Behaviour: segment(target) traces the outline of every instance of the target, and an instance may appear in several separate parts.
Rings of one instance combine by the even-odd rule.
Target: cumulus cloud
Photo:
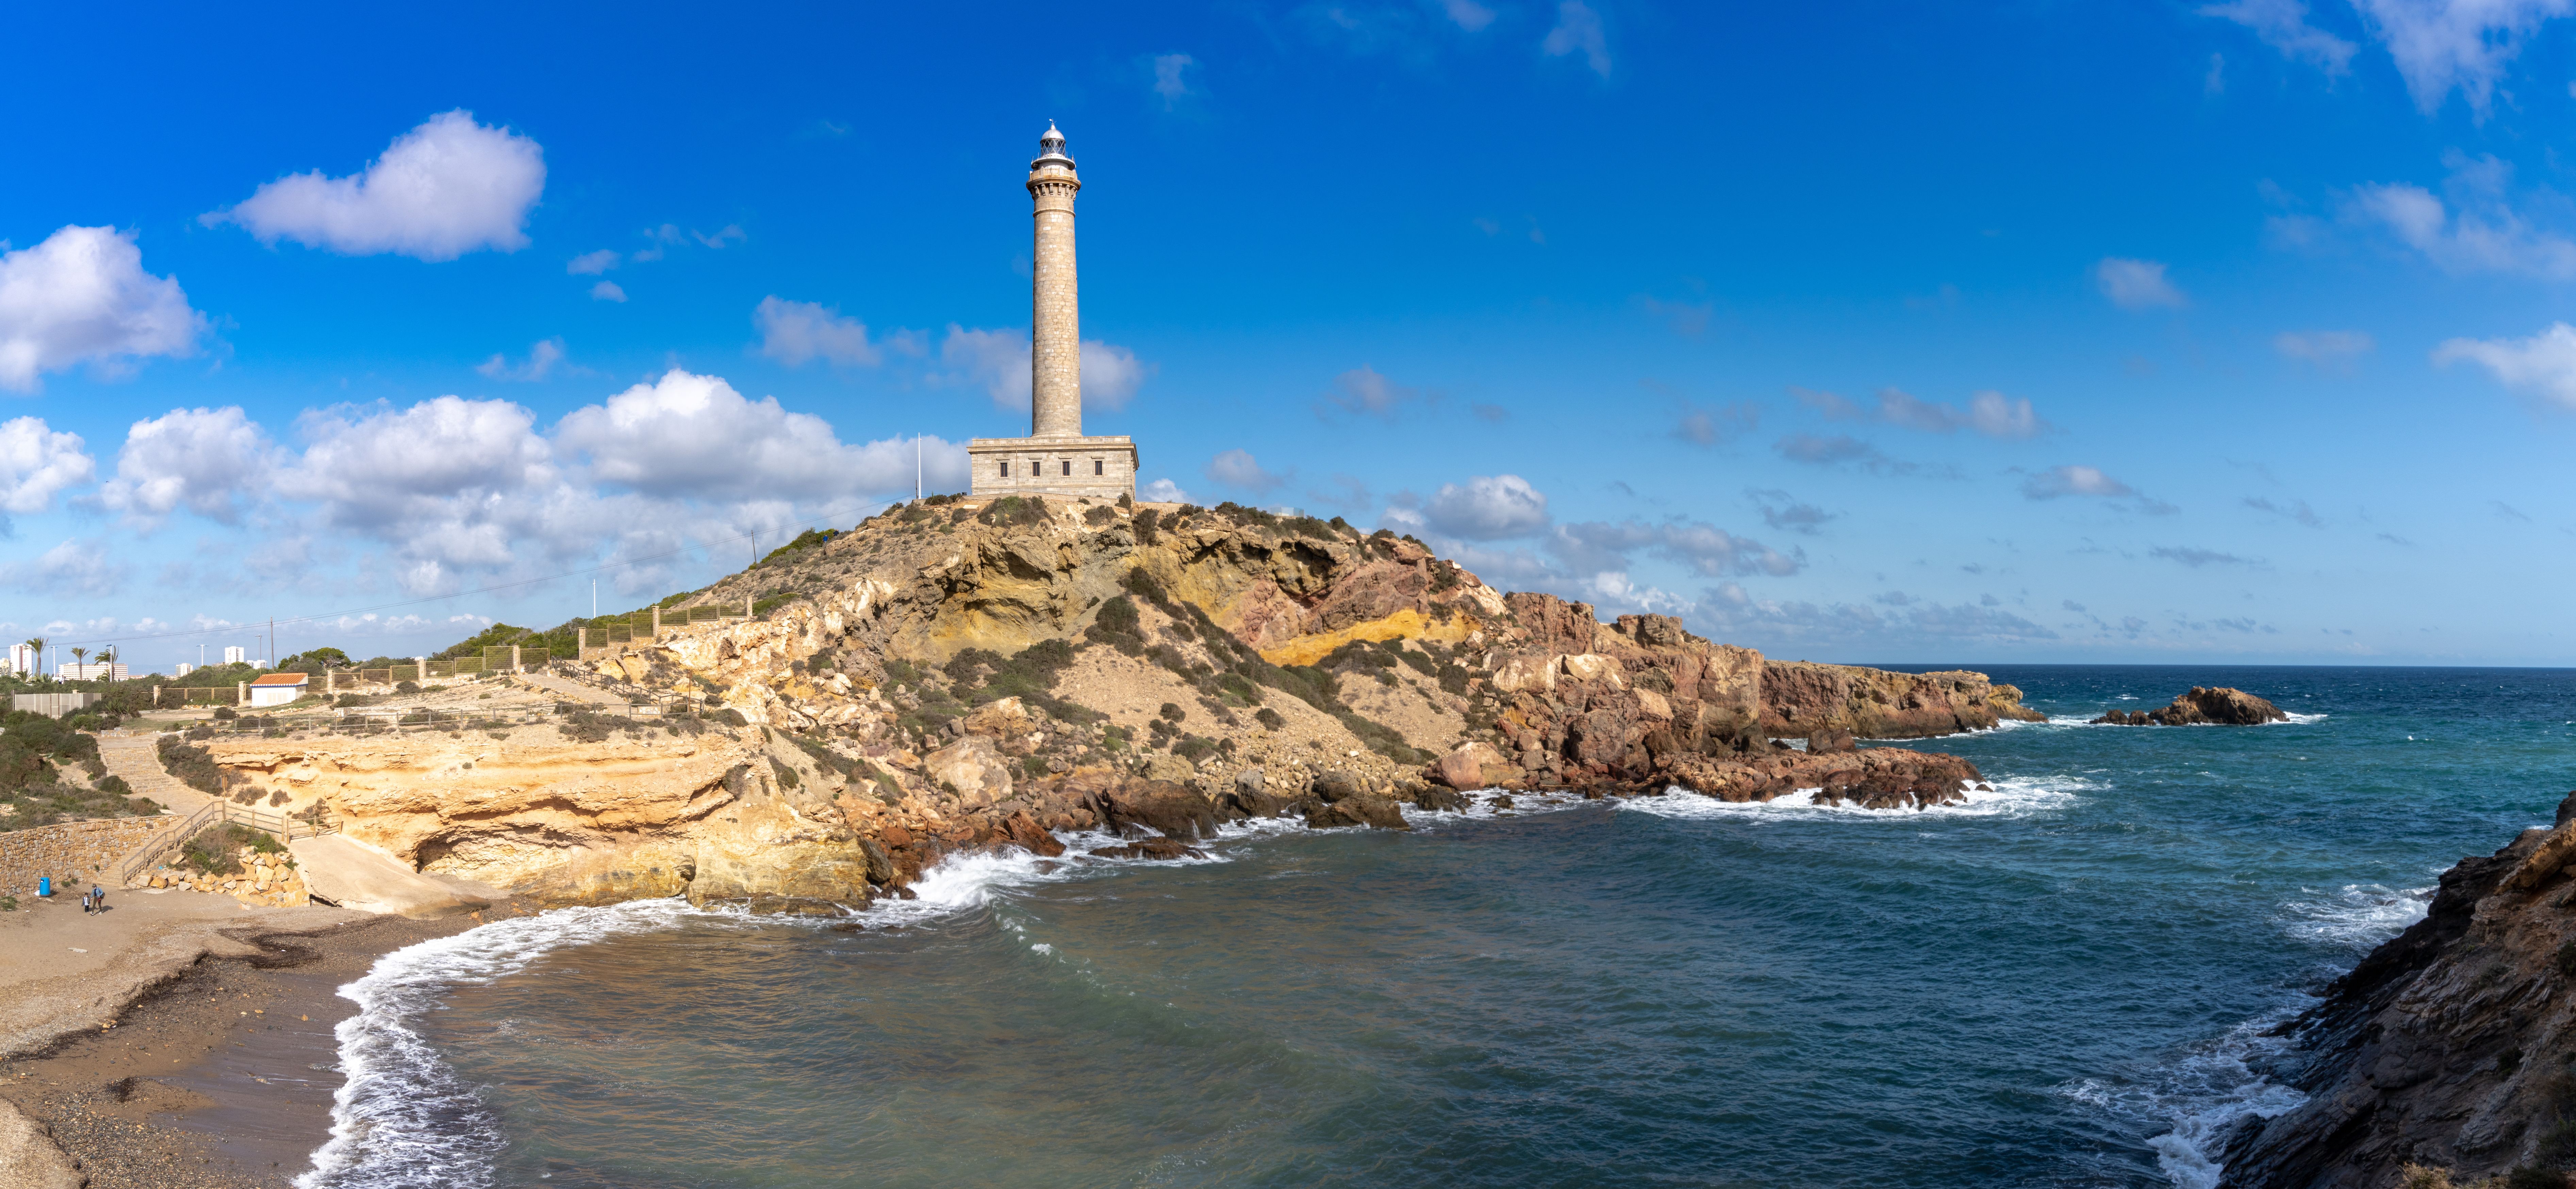
[[[602,280],[591,287],[590,296],[594,299],[622,303],[628,300],[627,295],[621,286],[613,282]]]
[[[2264,42],[2294,60],[2304,61],[2333,76],[2347,72],[2351,58],[2359,50],[2356,44],[2318,28],[2308,22],[2308,6],[2300,0],[2237,0],[2231,3],[2206,5],[2198,10],[2201,15],[2231,20],[2250,29]]]
[[[2087,497],[2132,504],[2138,510],[2154,514],[2168,514],[2179,510],[2173,506],[2147,496],[2095,467],[2080,465],[2061,465],[2029,476],[2022,485],[2022,492],[2026,499],[2042,501],[2068,497]]]
[[[141,357],[191,355],[208,324],[204,316],[191,308],[175,277],[155,277],[144,271],[134,237],[106,227],[65,226],[34,247],[0,254],[0,389],[37,392],[42,374],[87,362],[113,375]]]
[[[177,409],[160,417],[134,422],[119,453],[116,474],[98,491],[98,505],[123,514],[128,522],[148,530],[182,507],[223,524],[238,524],[246,504],[260,497],[276,462],[276,450],[265,432],[237,406],[218,408]]]
[[[941,361],[950,371],[947,381],[984,387],[998,409],[1025,410],[1031,407],[1032,359],[1027,330],[970,329],[951,323],[940,348]],[[1079,345],[1084,409],[1122,410],[1158,366],[1139,360],[1131,349],[1094,340],[1085,340]]]
[[[2538,227],[2513,205],[2511,167],[2491,155],[2475,159],[2452,153],[2448,160],[2452,172],[2444,184],[2448,201],[2419,186],[2403,183],[2368,184],[2354,188],[2339,211],[2344,222],[2384,232],[2442,270],[2457,274],[2491,272],[2556,280],[2576,279],[2576,240]]]
[[[451,394],[398,410],[387,406],[336,409],[306,415],[302,428],[309,443],[299,464],[280,475],[280,493],[316,503],[325,526],[389,542],[406,564],[399,578],[415,592],[442,588],[457,568],[500,568],[511,563],[513,542],[528,539],[566,544],[564,537],[596,526],[548,516],[549,504],[562,511],[588,501],[561,479],[548,444],[534,430],[534,414],[510,401],[468,400]]]
[[[2494,88],[2530,36],[2547,20],[2569,14],[2572,0],[2353,0],[2371,24],[2372,32],[2388,49],[2419,109],[2428,114],[2438,110],[2454,88],[2458,90],[2481,118],[2491,109]]]
[[[1548,524],[1547,497],[1518,475],[1475,476],[1463,484],[1444,484],[1420,509],[1422,523],[1440,533],[1465,540],[1482,541],[1530,535]]]
[[[533,139],[476,123],[471,113],[460,109],[436,116],[398,138],[362,174],[332,179],[318,170],[269,182],[238,206],[202,217],[209,226],[230,220],[268,244],[283,239],[351,255],[400,254],[435,263],[487,248],[508,252],[527,246],[524,221],[542,192],[546,172],[540,147]]]
[[[29,415],[0,422],[0,513],[26,515],[48,511],[55,496],[66,488],[90,481],[95,475],[95,461],[85,452],[83,439],[77,434],[53,430],[42,420]],[[6,515],[0,515],[0,535],[7,531]]]
[[[1542,41],[1542,49],[1548,56],[1559,57],[1580,52],[1589,68],[1606,80],[1611,70],[1611,58],[1607,48],[1605,32],[1599,14],[1581,0],[1562,0],[1558,7],[1558,21]]]
[[[816,303],[787,301],[773,295],[765,297],[755,309],[753,319],[761,337],[759,352],[794,368],[817,358],[839,366],[872,366],[882,361],[882,350],[870,343],[866,325]]]
[[[856,447],[841,443],[831,425],[816,415],[787,412],[773,396],[749,401],[722,378],[673,369],[651,384],[637,384],[599,404],[578,409],[563,419],[553,437],[563,457],[584,460],[588,477],[611,487],[662,498],[721,500],[776,498],[823,501],[864,492],[908,490],[915,470],[912,439],[887,439]],[[946,487],[964,484],[966,464],[962,446],[924,440],[926,478]]]
[[[1802,554],[1784,554],[1749,538],[1737,537],[1715,526],[1682,517],[1659,524],[1632,520],[1618,523],[1580,522],[1558,525],[1547,542],[1547,548],[1578,576],[1628,569],[1628,555],[1641,550],[1687,567],[1705,577],[1763,574],[1786,577],[1804,566]]]
[[[2161,307],[2178,308],[2188,304],[2186,297],[2167,277],[2167,265],[2161,262],[2125,258],[2107,257],[2097,263],[2093,271],[2097,287],[2106,298],[2122,309],[2135,311]]]
[[[1189,494],[1167,477],[1148,482],[1138,489],[1138,498],[1150,502],[1190,503]]]
[[[621,260],[620,253],[605,248],[573,258],[566,266],[569,275],[598,275],[615,268]]]
[[[533,344],[528,359],[514,364],[497,352],[474,369],[487,378],[513,382],[532,382],[545,379],[565,356],[566,346],[560,337],[540,341]]]
[[[1209,479],[1222,484],[1245,489],[1265,495],[1290,481],[1295,473],[1293,469],[1275,472],[1263,468],[1249,451],[1238,448],[1225,451],[1217,455],[1206,465],[1204,472]]]
[[[1186,77],[1186,71],[1197,63],[1191,55],[1184,53],[1156,55],[1151,60],[1153,76],[1152,91],[1162,99],[1166,111],[1173,110],[1181,100],[1194,93]]]
[[[0,585],[28,593],[61,597],[111,595],[122,589],[131,570],[108,541],[66,540],[33,559],[0,562]],[[47,631],[62,634],[54,624]]]
[[[2047,427],[2027,398],[2009,398],[1991,389],[1974,393],[1966,408],[1922,400],[1891,386],[1879,393],[1880,407],[1876,414],[1878,420],[1912,429],[1945,434],[1964,428],[1983,435],[2003,439],[2024,439],[2036,436]]]
[[[1749,491],[1767,526],[1774,529],[1812,536],[1836,516],[1814,505],[1797,501],[1789,492],[1771,489]]]
[[[2432,353],[2433,362],[2444,365],[2465,360],[2487,368],[2505,387],[2522,392],[2569,411],[2576,411],[2576,327],[2558,321],[2537,334],[2521,339],[2504,338],[2484,340],[2456,338],[2445,341]]]
[[[1709,447],[1759,428],[1759,407],[1751,402],[1737,402],[1724,405],[1704,406],[1684,401],[1675,424],[1672,436],[1699,446]]]
[[[2310,332],[2283,332],[2275,336],[2273,344],[2279,354],[2286,358],[2306,361],[2327,373],[2349,373],[2354,359],[2372,350],[2375,344],[2371,336],[2360,331],[2314,331]]]

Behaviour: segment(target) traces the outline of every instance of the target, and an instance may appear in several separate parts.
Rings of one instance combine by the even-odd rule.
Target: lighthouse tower
[[[1085,436],[1082,429],[1080,325],[1075,243],[1075,198],[1081,187],[1074,160],[1065,151],[1066,140],[1050,121],[1024,183],[1032,199],[1034,220],[1031,355],[1031,430],[1026,438],[981,438],[970,440],[971,492],[974,496],[1031,495],[1114,497],[1133,494],[1138,454],[1127,436]]]

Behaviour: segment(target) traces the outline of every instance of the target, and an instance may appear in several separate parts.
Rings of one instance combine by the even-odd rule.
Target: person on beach
[[[81,898],[82,910],[85,915],[89,914],[92,910],[94,891],[92,892],[85,892]]]
[[[103,914],[105,907],[105,893],[102,886],[94,884],[89,894],[95,903],[95,911]]]

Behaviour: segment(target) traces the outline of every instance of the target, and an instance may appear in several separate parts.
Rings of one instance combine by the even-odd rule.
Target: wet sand
[[[430,920],[307,909],[242,912],[220,920],[226,946],[193,961],[112,1016],[30,1054],[0,1061],[0,1096],[49,1129],[57,1146],[80,1163],[92,1189],[244,1189],[287,1186],[329,1136],[331,1102],[339,1084],[334,1027],[356,1009],[335,990],[364,973],[380,955],[420,941],[459,932],[518,910],[505,904],[483,913]],[[207,903],[181,903],[166,915],[191,916],[235,911]],[[35,910],[74,918],[41,922],[44,927],[75,923],[77,904]],[[31,934],[12,931],[0,938],[25,955],[15,943]],[[219,898],[180,894],[204,902]]]

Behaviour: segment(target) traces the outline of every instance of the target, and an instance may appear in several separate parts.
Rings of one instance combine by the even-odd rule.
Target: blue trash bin
[[[51,893],[51,881],[49,876],[39,876],[38,897],[49,897]]]

